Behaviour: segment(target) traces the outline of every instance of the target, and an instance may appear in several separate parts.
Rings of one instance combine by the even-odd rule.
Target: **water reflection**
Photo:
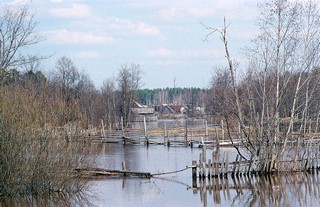
[[[30,207],[49,207],[56,206],[65,207],[76,206],[83,207],[92,206],[94,205],[90,202],[94,199],[94,195],[89,195],[87,190],[87,192],[86,193],[80,192],[70,194],[58,193],[53,193],[49,195],[28,196],[12,197],[0,197],[0,207],[13,207],[17,206]]]
[[[263,207],[276,206],[320,206],[320,174],[315,173],[313,174],[299,173],[274,176],[245,176],[221,178],[214,178],[202,180],[197,179],[195,184],[192,181],[192,171],[188,169],[182,172],[175,174],[170,174],[150,179],[110,179],[90,181],[96,191],[98,199],[92,200],[95,206],[138,206],[142,207],[185,206],[259,206]],[[125,161],[128,169],[134,171],[141,171],[155,173],[171,172],[182,169],[191,164],[192,160],[198,160],[201,149],[196,148],[155,146],[125,146],[117,144],[101,144],[95,153],[98,155],[97,166],[109,169],[121,169],[121,162]],[[221,148],[219,152],[222,158],[226,153],[232,160],[236,152],[231,148]],[[207,151],[207,157],[211,156],[212,152],[209,148]]]
[[[199,194],[200,199],[204,207],[208,207],[208,202],[212,199],[214,204],[219,205],[229,203],[229,206],[259,206],[263,207],[276,206],[320,206],[320,201],[319,197],[320,191],[319,174],[299,173],[294,174],[263,176],[245,176],[222,178],[202,179],[193,184],[192,190],[194,194]]]

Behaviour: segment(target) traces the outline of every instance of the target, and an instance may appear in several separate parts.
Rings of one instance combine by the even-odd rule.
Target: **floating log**
[[[87,179],[94,178],[99,178],[118,177],[133,177],[146,178],[150,178],[152,177],[151,173],[147,172],[136,172],[124,170],[113,170],[98,168],[76,168],[74,171],[75,175],[82,178],[89,178]]]

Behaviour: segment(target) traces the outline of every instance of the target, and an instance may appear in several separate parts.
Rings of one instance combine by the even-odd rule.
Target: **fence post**
[[[233,168],[231,175],[233,178],[235,175],[236,171],[236,167],[239,157],[239,155],[237,154],[235,162],[234,161],[233,165],[234,163]]]
[[[224,177],[227,178],[228,174],[229,162],[228,153],[226,153],[226,157],[225,168],[225,172]]]
[[[202,152],[200,152],[199,155],[199,178],[201,181],[202,177]]]
[[[193,188],[197,188],[197,162],[198,161],[194,160],[192,162],[192,184]]]
[[[187,143],[188,137],[188,121],[186,117],[185,122],[185,140]]]
[[[145,142],[148,147],[149,143],[149,142],[147,134],[146,118],[144,115],[143,119],[144,123],[144,132]]]
[[[126,169],[126,165],[125,161],[122,161],[122,170],[124,171],[128,170]]]
[[[164,122],[164,138],[163,145],[167,144],[166,143],[167,130],[166,129],[166,122]]]

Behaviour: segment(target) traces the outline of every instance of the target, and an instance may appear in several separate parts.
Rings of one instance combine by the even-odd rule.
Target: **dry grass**
[[[58,93],[49,92],[45,86],[41,89],[36,89],[30,85],[24,87],[15,85],[6,87],[0,89],[0,197],[8,196],[13,197],[25,195],[44,195],[53,192],[72,192],[80,190],[84,187],[84,183],[80,180],[73,178],[73,169],[78,167],[85,162],[85,157],[79,153],[82,143],[78,141],[79,137],[75,131],[69,139],[59,134],[55,133],[55,127],[68,122],[77,122],[81,116],[75,105],[70,106],[65,103]]]

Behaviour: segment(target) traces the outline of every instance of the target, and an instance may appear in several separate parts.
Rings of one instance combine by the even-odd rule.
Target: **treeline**
[[[25,73],[16,69],[10,69],[2,72],[0,79],[1,86],[11,86],[30,87],[30,83],[38,91],[42,90],[44,85],[49,92],[49,96],[58,93],[66,104],[71,107],[69,113],[64,114],[64,119],[55,125],[62,126],[70,122],[79,121],[83,128],[101,125],[103,119],[108,128],[119,128],[122,124],[125,126],[130,122],[131,114],[131,109],[134,105],[134,101],[151,107],[164,104],[173,104],[187,106],[190,110],[199,107],[204,107],[206,101],[207,89],[193,88],[176,88],[154,89],[140,89],[141,84],[142,72],[139,66],[134,64],[121,66],[116,77],[108,78],[104,81],[101,88],[97,89],[86,73],[80,71],[70,58],[62,57],[56,61],[55,67],[47,74],[43,74],[40,62],[35,62],[30,66],[25,65]],[[72,110],[76,108],[81,115],[77,116],[71,116],[76,113]]]
[[[29,68],[25,65],[25,73],[16,69],[11,69],[3,70],[0,79],[1,88],[18,86],[23,88],[32,87],[40,93],[45,86],[48,96],[58,94],[67,105],[70,106],[70,114],[65,114],[64,119],[56,125],[62,126],[70,122],[79,121],[84,129],[90,126],[97,126],[101,124],[101,119],[105,120],[106,124],[111,127],[117,127],[122,121],[124,126],[129,122],[131,109],[134,100],[139,102],[137,91],[141,84],[141,71],[139,65],[132,64],[131,66],[125,65],[121,66],[116,77],[108,78],[104,81],[103,86],[98,90],[88,75],[80,71],[70,58],[62,57],[57,60],[54,68],[47,74],[42,73],[41,65],[39,61],[37,67]],[[81,115],[78,117],[71,115],[76,108]]]

